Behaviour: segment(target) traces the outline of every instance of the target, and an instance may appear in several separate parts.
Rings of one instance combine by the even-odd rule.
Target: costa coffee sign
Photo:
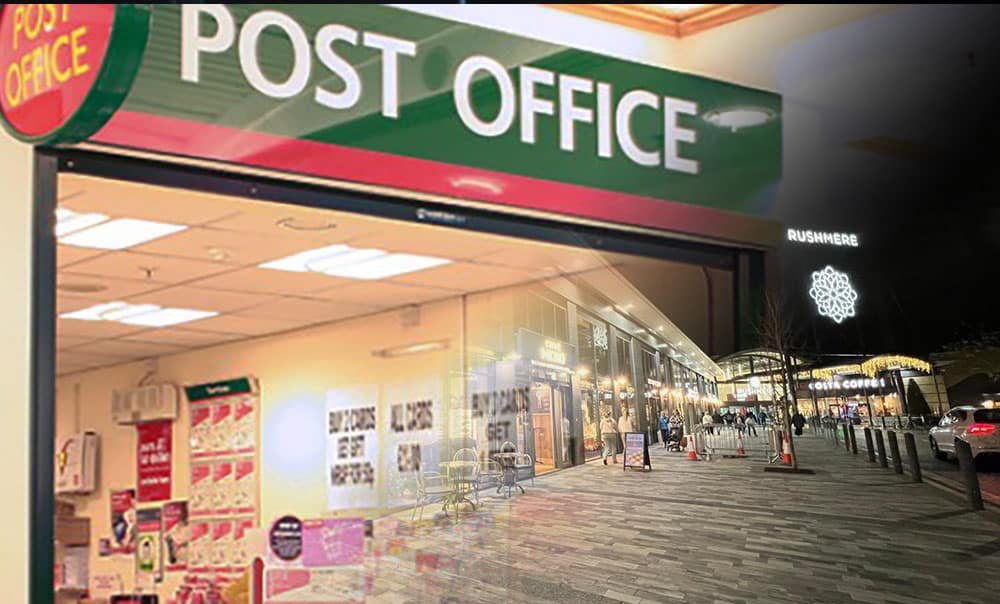
[[[0,97],[0,117],[8,131],[18,139],[35,143],[64,143],[82,141],[102,126],[120,104],[128,90],[137,71],[148,34],[149,8],[141,5],[89,4],[37,4],[4,4],[0,10],[0,69],[3,87]]]

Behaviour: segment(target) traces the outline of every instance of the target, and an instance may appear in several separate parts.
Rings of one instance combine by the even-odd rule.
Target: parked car
[[[955,455],[955,441],[962,440],[970,445],[973,457],[990,454],[1000,454],[1000,408],[980,406],[960,406],[949,410],[929,432],[930,447],[937,458],[943,460]]]

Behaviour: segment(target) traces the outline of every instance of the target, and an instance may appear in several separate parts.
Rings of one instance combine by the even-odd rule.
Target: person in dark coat
[[[803,428],[806,423],[805,417],[800,413],[796,412],[792,418],[792,423],[795,429],[795,435],[800,437],[803,433]]]

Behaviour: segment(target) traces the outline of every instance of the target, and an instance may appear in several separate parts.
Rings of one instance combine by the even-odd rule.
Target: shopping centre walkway
[[[368,602],[691,602],[829,603],[996,602],[1000,586],[1000,526],[992,512],[965,512],[960,501],[931,486],[911,483],[849,454],[818,437],[797,441],[803,466],[816,470],[815,476],[763,473],[763,462],[728,459],[711,462],[689,462],[681,455],[652,449],[653,472],[641,473],[593,463],[544,477],[510,500],[492,498],[456,523],[446,520],[394,541],[394,551],[368,567]],[[380,522],[375,536],[385,535],[387,524]],[[409,533],[407,522],[398,530]]]

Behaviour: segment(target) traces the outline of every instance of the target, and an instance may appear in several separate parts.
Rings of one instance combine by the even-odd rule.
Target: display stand
[[[644,433],[630,432],[625,434],[625,448],[623,458],[623,471],[631,468],[646,471],[652,471],[649,453],[647,435]]]

